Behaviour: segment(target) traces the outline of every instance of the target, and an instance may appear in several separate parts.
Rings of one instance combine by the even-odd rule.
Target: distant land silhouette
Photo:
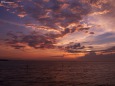
[[[7,59],[0,59],[0,61],[10,61]]]

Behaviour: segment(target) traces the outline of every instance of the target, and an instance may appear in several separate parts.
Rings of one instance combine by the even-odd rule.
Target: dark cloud
[[[102,54],[98,55],[97,56],[95,52],[89,52],[89,54],[77,59],[79,61],[115,61],[115,60],[114,56],[115,58],[115,54],[108,54],[104,55]]]
[[[89,34],[96,34],[94,32],[90,32]]]
[[[90,13],[91,9],[91,8],[90,4],[86,3],[83,3],[82,0],[27,0],[29,1],[24,0],[20,1],[22,0],[18,0],[16,1],[13,0],[11,1],[15,3],[8,4],[4,4],[4,6],[6,9],[10,9],[8,11],[17,15],[18,17],[23,18],[27,16],[28,17],[30,17],[34,19],[34,20],[39,22],[38,26],[40,27],[41,26],[45,26],[46,29],[53,29],[57,30],[61,32],[62,37],[63,36],[67,34],[68,33],[72,33],[78,30],[79,31],[87,30],[91,29],[88,27],[84,27],[82,26],[84,25],[80,24],[80,20],[82,20],[82,18]],[[69,25],[75,23],[73,24],[78,24],[79,22],[79,25],[75,27],[75,26],[70,27],[72,28],[68,28]],[[64,29],[60,31],[60,29],[59,26],[63,27]],[[92,1],[89,2],[92,3]],[[80,26],[82,27],[79,27]]]
[[[69,0],[66,1],[66,0],[62,2],[59,0],[50,0],[46,2],[42,1],[44,0],[35,1],[37,0],[33,1],[35,0],[32,1],[36,4],[35,5],[34,7],[28,7],[26,11],[28,12],[28,14],[38,21],[43,25],[56,29],[58,29],[56,24],[59,23],[62,27],[66,28],[69,24],[74,23],[80,22],[78,21],[81,20],[83,16],[87,15],[90,11],[89,5],[81,3],[80,0],[73,0],[69,1]],[[84,6],[86,7],[83,7]]]
[[[70,43],[67,47],[67,49],[76,49],[81,47],[81,44],[79,43],[74,43],[76,44]]]
[[[11,38],[9,38],[6,40],[5,40],[7,44],[11,46],[12,47],[16,48],[17,49],[23,48],[27,46],[32,47],[36,49],[41,48],[54,48],[54,47],[53,43],[54,45],[56,41],[55,38],[59,36],[55,35],[56,34],[44,34],[46,35],[42,34],[41,34],[37,32],[31,32],[31,33],[27,35],[23,34],[14,34],[10,32],[11,33],[6,34]]]
[[[87,27],[85,28],[79,28],[78,31],[88,30],[91,29]]]
[[[93,49],[95,47],[91,46],[88,46],[88,48]]]
[[[74,53],[78,51],[80,51],[80,49],[84,49],[85,47],[86,46],[82,46],[80,45],[82,44],[78,43],[71,42],[65,46],[65,51],[69,52]]]
[[[24,49],[29,46],[30,47],[34,48],[35,49],[48,49],[57,48],[62,50],[62,49],[67,52],[72,52],[72,54],[75,50],[84,49],[85,47],[86,46],[81,46],[81,44],[79,43],[70,42],[70,43],[64,46],[56,46],[54,45],[58,42],[56,42],[56,38],[61,37],[61,35],[57,34],[41,34],[38,32],[34,31],[29,34],[24,34],[20,32],[21,33],[15,33],[15,34],[11,32],[8,33],[7,36],[8,34],[8,39],[5,40],[7,45],[9,45],[14,48],[17,49]]]
[[[106,51],[110,51],[108,52],[115,51],[115,46],[112,47],[105,50]]]
[[[83,0],[83,2],[88,3],[92,6],[98,8],[102,8],[103,5],[108,3],[109,0]]]
[[[14,47],[16,49],[24,49],[25,47],[26,46],[16,45],[11,45],[11,47]]]

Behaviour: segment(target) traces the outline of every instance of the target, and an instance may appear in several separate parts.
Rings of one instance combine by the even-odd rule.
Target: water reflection
[[[100,86],[98,85],[105,86],[115,86],[115,63],[113,62],[50,62],[46,61],[42,62],[38,61],[39,62],[33,62],[15,61],[11,61],[7,62],[0,62],[0,86]]]

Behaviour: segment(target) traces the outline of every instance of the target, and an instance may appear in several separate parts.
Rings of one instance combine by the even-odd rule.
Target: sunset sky
[[[65,55],[65,58],[77,58],[85,55],[92,51],[96,53],[97,55],[100,54],[104,54],[104,55],[113,53],[114,55],[115,53],[115,4],[115,0],[0,0],[0,54],[0,58],[22,59],[56,59],[61,58],[61,56]]]

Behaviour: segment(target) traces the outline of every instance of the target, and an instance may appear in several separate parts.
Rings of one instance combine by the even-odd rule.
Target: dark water
[[[47,61],[40,61],[36,62],[32,61],[0,61],[0,86],[115,86],[115,62],[71,62],[65,62]]]

